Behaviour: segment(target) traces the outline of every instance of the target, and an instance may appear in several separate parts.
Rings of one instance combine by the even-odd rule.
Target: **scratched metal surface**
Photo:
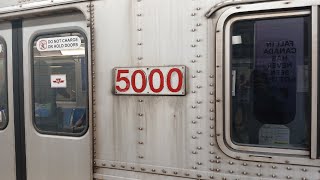
[[[95,68],[95,109],[94,134],[96,138],[94,146],[95,179],[145,179],[149,180],[190,178],[201,179],[319,179],[319,168],[315,167],[286,164],[269,163],[237,160],[227,156],[218,147],[215,137],[215,84],[214,39],[213,35],[214,27],[210,26],[210,21],[205,17],[205,13],[219,1],[209,0],[107,0],[94,2],[94,43],[96,57]],[[112,71],[113,67],[144,66],[164,66],[166,65],[186,65],[188,69],[187,74],[187,95],[182,97],[152,96],[115,96],[112,92],[113,82]]]

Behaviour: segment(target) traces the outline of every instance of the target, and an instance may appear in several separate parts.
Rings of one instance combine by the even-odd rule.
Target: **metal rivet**
[[[196,26],[198,26],[198,27],[202,25],[201,23],[197,23]]]
[[[196,151],[192,151],[192,154],[197,154],[197,152]]]
[[[232,173],[235,171],[230,170],[229,169],[229,173],[233,174]]]
[[[141,31],[142,31],[142,28],[139,28],[136,30]]]
[[[214,176],[209,176],[210,179],[214,179]]]
[[[192,124],[196,124],[198,122],[196,121],[192,121]]]
[[[195,16],[196,14],[197,13],[192,13],[191,16]]]
[[[218,156],[214,157],[217,159],[220,159],[220,157]]]
[[[141,168],[141,171],[145,171],[145,168]]]
[[[138,57],[138,60],[142,60],[144,58],[142,57]]]
[[[194,75],[192,75],[192,78],[196,78],[196,76]]]
[[[192,169],[197,169],[197,167],[193,166]]]
[[[261,173],[257,173],[257,176],[262,176],[262,174]]]
[[[154,172],[157,170],[153,169],[150,171]]]
[[[291,170],[291,167],[287,167],[287,170]]]
[[[198,58],[200,58],[202,56],[198,54],[198,55],[195,56]]]
[[[192,46],[191,44],[191,47],[195,47],[197,46],[193,44]]]
[[[220,169],[217,168],[216,171],[219,172],[220,172]]]
[[[192,108],[195,109],[197,107],[193,105]]]
[[[197,92],[193,90],[192,93],[196,93]]]
[[[143,114],[141,113],[137,114],[140,116],[143,116]]]
[[[137,129],[142,130],[144,129],[140,127]]]
[[[306,172],[308,170],[305,168],[303,168],[302,171]]]
[[[197,119],[201,119],[201,116],[197,116]]]
[[[275,178],[277,176],[274,174],[272,174],[272,177]]]
[[[247,163],[243,163],[243,166],[247,166],[248,164]]]
[[[242,172],[243,175],[247,175],[248,173],[244,171],[245,172]]]
[[[190,174],[189,173],[185,173],[185,176],[189,176]]]
[[[197,8],[195,9],[197,10],[201,10],[201,8],[199,7]]]
[[[228,163],[231,165],[235,164],[231,161]]]
[[[272,169],[276,169],[276,166],[272,166]]]
[[[165,173],[167,172],[163,169],[162,172]]]
[[[210,151],[209,154],[214,154],[214,152],[212,151]]]
[[[197,162],[198,165],[202,165],[202,163],[201,162]]]
[[[175,171],[173,173],[176,175],[179,173]]]
[[[142,16],[142,14],[140,13],[138,14],[136,15],[138,16]]]
[[[260,164],[258,164],[257,167],[261,168],[263,166]]]
[[[197,134],[202,134],[202,132],[201,131],[197,131]]]
[[[200,87],[202,86],[197,86],[198,89],[202,88]]]
[[[195,60],[190,61],[193,63],[194,63],[197,61]]]
[[[285,178],[290,179],[291,179],[291,176],[288,176]]]
[[[200,42],[201,42],[201,39],[198,39],[195,41]]]
[[[194,32],[197,30],[195,29],[190,30],[193,32]]]
[[[196,136],[192,136],[192,139],[196,139],[197,137]]]
[[[137,43],[137,45],[141,46],[142,45],[144,44],[142,43]]]
[[[198,150],[201,150],[203,148],[201,147],[197,147]]]

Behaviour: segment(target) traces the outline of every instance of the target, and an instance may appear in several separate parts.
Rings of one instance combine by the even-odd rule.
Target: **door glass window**
[[[294,17],[292,18],[281,18],[237,21],[232,25],[231,34],[231,74],[232,92],[230,92],[232,97],[231,101],[231,138],[235,144],[269,147],[300,149],[308,149],[310,145],[310,131],[311,111],[310,107],[311,103],[311,35],[311,28],[310,17]]]
[[[52,134],[81,134],[85,132],[88,126],[88,68],[86,52],[86,38],[79,33],[64,33],[60,34],[46,35],[37,37],[34,42],[33,53],[33,74],[34,112],[34,123],[36,127],[40,132]]]
[[[7,71],[6,48],[5,44],[1,39],[0,42],[0,130],[4,130],[8,123],[8,102],[7,83]]]

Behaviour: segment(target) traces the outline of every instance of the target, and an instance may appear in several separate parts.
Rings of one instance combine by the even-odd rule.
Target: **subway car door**
[[[13,90],[12,57],[12,27],[11,23],[0,23],[0,144],[0,179],[9,180],[15,180],[16,178],[15,143],[15,125],[14,120],[13,93],[12,88]],[[19,150],[17,146],[17,151]]]
[[[17,22],[17,26],[21,26],[21,30],[16,32],[15,36],[20,37],[18,46],[19,52],[23,56],[19,56],[21,62],[19,71],[23,74],[19,77],[20,90],[23,94],[20,99],[20,103],[24,105],[20,112],[20,118],[24,119],[25,147],[25,173],[28,180],[87,180],[92,179],[92,153],[90,121],[89,119],[91,110],[89,106],[90,102],[89,89],[90,59],[88,53],[88,36],[90,36],[90,31],[86,23],[86,18],[80,13],[68,13],[68,14],[33,18]]]

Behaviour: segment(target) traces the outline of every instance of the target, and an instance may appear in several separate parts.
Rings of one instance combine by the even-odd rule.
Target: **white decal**
[[[259,131],[259,144],[266,145],[288,145],[290,140],[290,132],[289,128],[283,125],[267,124],[266,124],[262,126]]]
[[[239,36],[232,36],[232,43],[233,45],[242,44],[242,38],[239,34]]]
[[[55,75],[51,75],[51,88],[65,88],[67,87],[67,83],[66,74],[53,74]]]
[[[77,36],[69,36],[65,37],[61,37],[47,38],[39,39],[37,42],[37,50],[40,51],[48,51],[67,50],[72,50],[79,49],[81,45],[81,39]]]

